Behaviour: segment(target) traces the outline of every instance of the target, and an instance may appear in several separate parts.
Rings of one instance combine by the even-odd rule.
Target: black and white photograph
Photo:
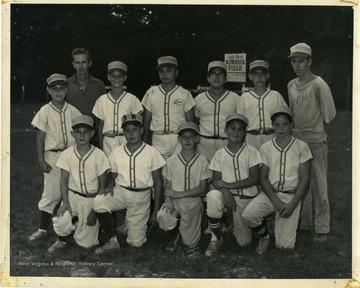
[[[19,1],[2,4],[2,82],[1,117],[2,123],[1,260],[2,286],[111,287],[303,287],[359,287],[358,223],[356,185],[357,164],[355,124],[359,122],[354,112],[357,105],[358,14],[356,3],[330,1],[218,2],[66,2]]]

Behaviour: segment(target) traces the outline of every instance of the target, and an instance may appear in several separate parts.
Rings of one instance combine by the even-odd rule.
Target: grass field
[[[194,260],[190,260],[182,256],[169,257],[164,248],[169,240],[169,235],[157,229],[142,248],[132,248],[127,245],[124,238],[118,237],[123,248],[102,256],[95,256],[93,252],[82,249],[71,243],[66,251],[50,257],[45,250],[56,240],[56,234],[51,230],[49,239],[30,245],[27,240],[28,236],[37,229],[39,214],[37,206],[42,190],[42,175],[38,167],[35,148],[35,134],[30,125],[32,118],[41,105],[37,104],[26,104],[22,106],[12,103],[11,110],[11,171],[10,211],[11,215],[10,232],[10,276],[107,277],[187,278],[230,278],[253,279],[258,278],[285,279],[326,278],[350,279],[352,275],[352,197],[351,185],[352,181],[352,149],[351,112],[338,112],[336,119],[326,128],[330,137],[329,148],[329,194],[331,210],[331,233],[326,244],[313,243],[311,233],[298,233],[295,251],[279,251],[272,246],[266,255],[254,255],[255,242],[251,247],[241,248],[236,245],[234,237],[228,234],[225,243],[218,255],[209,259],[204,256]],[[209,242],[209,235],[205,235],[201,242],[201,251],[204,252]]]

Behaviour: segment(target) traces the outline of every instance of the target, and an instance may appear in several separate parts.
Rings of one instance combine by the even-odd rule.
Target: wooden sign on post
[[[224,61],[226,63],[227,67],[227,82],[235,82],[246,83],[246,53],[233,53],[231,54],[225,54]]]

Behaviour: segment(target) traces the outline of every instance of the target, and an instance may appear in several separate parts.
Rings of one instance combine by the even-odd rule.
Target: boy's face
[[[60,104],[63,104],[65,100],[66,95],[68,91],[67,86],[65,85],[63,85],[59,84],[61,85],[56,85],[49,87],[47,87],[47,90],[50,95],[51,96],[53,101]]]
[[[71,132],[72,136],[75,138],[77,145],[81,146],[89,144],[90,140],[93,136],[95,132],[94,131],[94,130],[87,127],[79,127],[77,128],[76,128],[72,131]]]
[[[238,144],[240,144],[244,142],[244,140],[246,133],[246,124],[239,120],[231,120],[227,125],[225,129],[225,132],[228,137],[228,139],[229,143]]]
[[[111,85],[113,88],[117,88],[122,87],[127,78],[128,77],[119,71],[113,71],[112,73],[108,74],[108,80],[110,81]]]
[[[304,76],[309,70],[312,62],[312,60],[311,58],[299,57],[292,57],[291,60],[291,64],[295,73],[298,77]]]
[[[136,125],[132,124],[128,124],[123,127],[123,132],[128,144],[136,144],[142,141],[143,127],[141,126]]]
[[[161,79],[162,84],[171,84],[175,83],[176,79],[176,78],[178,75],[178,70],[176,67],[170,66],[166,66],[168,67],[163,67],[158,70],[160,81]]]
[[[280,115],[276,117],[272,123],[272,126],[275,132],[277,138],[285,138],[289,136],[291,132],[292,128],[292,124],[290,120],[284,115]]]
[[[269,79],[270,75],[268,71],[263,69],[255,69],[249,74],[249,78],[253,83],[255,87],[265,87],[266,85],[267,80]]]
[[[93,61],[89,61],[87,55],[85,54],[77,54],[75,55],[72,63],[74,68],[75,68],[77,74],[79,75],[83,75],[87,74],[90,66],[91,66],[92,62]]]
[[[214,67],[216,68],[214,68],[210,70],[210,74],[208,75],[207,79],[211,87],[214,88],[223,87],[227,80],[226,78],[226,74],[223,69]]]
[[[178,136],[178,141],[181,145],[183,150],[190,151],[195,151],[197,143],[199,143],[199,136],[194,131],[188,130],[189,131],[185,131]]]

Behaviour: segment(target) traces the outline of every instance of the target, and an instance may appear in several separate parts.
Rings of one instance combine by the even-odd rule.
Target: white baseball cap
[[[198,134],[199,134],[199,129],[197,125],[195,123],[191,122],[185,122],[183,123],[178,126],[177,133],[177,134],[181,135],[180,134],[183,132],[187,130],[191,130]]]
[[[126,64],[120,61],[113,61],[108,64],[108,74],[110,74],[114,71],[119,71],[124,74],[126,75],[128,68]]]
[[[248,118],[245,116],[241,114],[237,113],[235,113],[228,115],[226,118],[226,123],[232,120],[237,119],[243,121],[248,127],[249,123]]]
[[[270,118],[272,119],[275,114],[282,113],[289,115],[290,117],[294,117],[293,116],[292,110],[287,106],[285,105],[280,105],[276,107],[271,111]]]
[[[137,124],[141,126],[143,123],[143,116],[142,116],[139,114],[127,114],[121,117],[122,121],[121,127],[123,128],[125,125],[130,124]]]
[[[213,61],[208,64],[208,73],[211,69],[216,68],[221,68],[225,70],[226,73],[227,69],[227,64],[226,66],[225,62],[216,60],[217,61]]]
[[[73,230],[75,230],[76,227],[72,224],[72,216],[71,216],[69,211],[67,209],[61,217],[53,217],[52,219],[53,223],[53,227],[57,235],[63,237],[70,235]]]
[[[296,44],[290,48],[290,54],[288,57],[288,58],[295,57],[311,57],[312,55],[312,50],[310,46],[308,44],[304,43],[299,43],[297,44]]]
[[[174,213],[171,213],[164,209],[160,209],[157,213],[157,220],[159,224],[159,226],[162,230],[167,231],[174,229],[176,227],[178,220],[178,219]]]
[[[250,73],[254,70],[257,69],[269,70],[269,63],[263,60],[256,60],[252,62],[249,65],[249,71]]]
[[[56,73],[49,76],[46,81],[48,86],[61,85],[68,85],[67,77],[65,75]]]
[[[94,120],[89,116],[85,115],[82,115],[75,117],[72,122],[72,129],[75,129],[81,127],[86,127],[90,129],[94,129]]]
[[[156,69],[159,69],[163,67],[173,66],[178,67],[178,62],[176,58],[172,56],[163,56],[159,58],[157,62],[158,62],[158,64]]]

